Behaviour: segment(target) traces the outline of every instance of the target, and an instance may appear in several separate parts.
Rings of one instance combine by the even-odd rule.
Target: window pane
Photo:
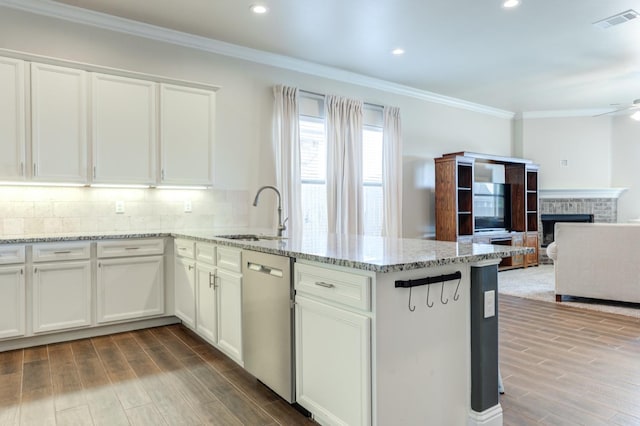
[[[366,126],[363,130],[363,197],[364,206],[363,217],[364,224],[363,228],[365,235],[370,235],[379,236],[382,232],[383,204],[382,179],[382,153],[383,134],[382,129],[378,127]]]
[[[326,172],[327,150],[324,126],[324,120],[311,117],[301,116],[299,123],[300,130],[301,166],[301,177],[302,181],[324,182],[326,179]]]
[[[383,202],[382,186],[371,186],[365,185],[363,193],[364,209],[363,215],[364,227],[364,235],[380,236],[382,232]]]
[[[368,127],[363,130],[363,181],[365,184],[370,183],[382,184],[382,148],[383,134],[382,129],[378,128]]]
[[[304,235],[309,236],[313,235],[320,236],[327,236],[327,219],[326,196],[326,184],[302,183],[302,202],[303,224]]]
[[[304,235],[327,235],[326,182],[327,148],[325,134],[325,121],[321,118],[305,116],[301,115],[299,120],[300,134],[301,180],[301,197],[303,220],[302,220]]]

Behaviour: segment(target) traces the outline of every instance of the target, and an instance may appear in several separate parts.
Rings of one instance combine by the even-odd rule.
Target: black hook
[[[416,308],[414,304],[413,309],[411,306],[411,302],[412,290],[410,286],[409,291],[409,298],[408,307],[411,312],[415,311]]]
[[[430,285],[427,285],[427,291],[426,304],[429,308],[433,307],[434,303],[434,302],[429,303]]]
[[[444,293],[444,281],[442,281],[441,292],[441,303],[443,304],[447,304],[449,300],[448,297],[446,301],[444,299],[443,301]]]
[[[453,300],[454,298],[454,302],[455,301],[459,300],[460,296],[458,293],[460,282],[461,284],[461,277],[458,281],[454,295]]]

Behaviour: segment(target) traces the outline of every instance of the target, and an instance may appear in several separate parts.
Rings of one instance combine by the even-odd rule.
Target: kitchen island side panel
[[[446,425],[467,425],[470,402],[470,265],[465,263],[389,273],[377,273],[374,294],[375,315],[372,340],[373,350],[373,425],[414,425],[421,424]],[[412,280],[449,274],[461,272],[461,279],[432,284],[413,287],[410,292],[408,288],[395,288],[395,280]]]

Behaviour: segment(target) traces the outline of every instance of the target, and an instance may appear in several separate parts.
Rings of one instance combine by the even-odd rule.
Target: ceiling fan
[[[640,121],[640,99],[635,99],[630,105],[611,111],[595,115],[593,116],[596,117],[606,115],[611,115],[620,113],[626,111],[632,112],[630,117],[636,120]]]

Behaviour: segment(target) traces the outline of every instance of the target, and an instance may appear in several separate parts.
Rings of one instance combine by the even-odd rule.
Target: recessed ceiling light
[[[405,50],[401,48],[396,48],[391,51],[392,54],[397,56],[402,55],[405,53]]]
[[[250,10],[254,13],[259,14],[263,14],[267,13],[268,9],[265,5],[259,4],[255,4],[250,6]]]
[[[518,0],[505,0],[503,3],[503,7],[506,8],[513,8],[519,5],[520,1]]]

